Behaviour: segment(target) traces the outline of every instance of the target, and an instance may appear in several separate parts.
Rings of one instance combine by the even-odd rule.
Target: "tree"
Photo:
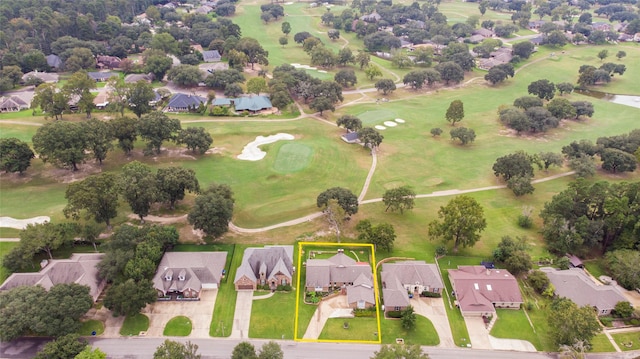
[[[430,131],[430,132],[433,137],[437,137],[441,135],[443,131],[439,128],[432,128]]]
[[[186,144],[187,148],[191,150],[194,153],[198,152],[199,154],[203,154],[207,152],[213,142],[211,135],[202,127],[189,127],[179,131],[176,141],[179,144]]]
[[[382,345],[379,351],[374,352],[374,354],[370,359],[429,359],[428,355],[424,353],[418,344],[410,345],[392,344],[390,345]]]
[[[619,317],[624,318],[628,318],[632,316],[634,312],[634,309],[632,305],[627,301],[621,301],[617,303],[616,304],[614,308],[614,313]]]
[[[241,83],[245,81],[245,77],[240,71],[233,69],[225,70],[216,71],[206,77],[204,81],[207,86],[212,88],[223,89],[227,86],[231,84],[237,83]]]
[[[377,225],[372,225],[370,221],[367,219],[361,221],[356,225],[356,229],[359,233],[358,238],[360,241],[373,244],[376,251],[379,250],[389,252],[393,251],[393,247],[396,236],[394,227],[388,223],[381,223]]]
[[[497,177],[502,176],[504,181],[508,181],[513,177],[533,177],[532,157],[523,151],[517,151],[517,152],[498,158],[493,166],[494,174]]]
[[[242,87],[238,84],[236,83],[232,83],[225,86],[224,95],[228,97],[236,97],[240,96],[243,92],[243,91]]]
[[[616,57],[619,61],[620,60],[627,55],[625,51],[624,51],[621,50],[616,53]]]
[[[462,67],[456,63],[451,61],[447,61],[439,64],[436,66],[436,70],[440,73],[442,80],[448,84],[452,82],[458,83],[464,79],[464,71]]]
[[[340,38],[340,31],[336,29],[329,29],[327,33],[329,38],[334,41]]]
[[[489,70],[487,74],[485,74],[484,79],[494,85],[498,83],[502,82],[508,78],[508,75],[503,71],[495,66],[490,69]]]
[[[12,66],[5,66],[1,71],[0,69],[0,74],[8,83],[6,90],[12,89],[21,81],[23,74],[20,67],[11,65]]]
[[[167,79],[179,85],[186,86],[195,86],[202,81],[203,74],[198,67],[193,65],[188,65],[182,64],[172,67],[167,73]]]
[[[183,344],[178,342],[166,339],[164,343],[157,347],[153,357],[155,359],[200,359],[201,355],[197,353],[198,345],[194,344],[189,341]]]
[[[155,111],[144,116],[138,121],[138,132],[141,138],[148,142],[145,151],[148,153],[154,153],[159,154],[161,150],[162,142],[169,140],[175,140],[177,131],[178,133],[181,129],[180,121],[176,119],[170,119],[165,113]]]
[[[514,100],[513,106],[526,110],[532,107],[542,107],[543,103],[541,99],[537,97],[531,96],[524,96]]]
[[[350,87],[354,86],[357,82],[357,78],[355,74],[354,70],[348,69],[343,69],[337,72],[333,79],[342,86],[345,87]]]
[[[34,92],[34,96],[31,103],[31,108],[35,110],[39,107],[45,114],[45,117],[52,117],[56,120],[62,119],[62,115],[68,108],[69,96],[64,92],[60,91],[55,84],[49,83],[43,83],[36,88]]]
[[[555,92],[555,85],[548,80],[544,79],[538,80],[533,82],[529,84],[528,89],[528,93],[537,96],[541,99],[547,100],[551,100],[554,96]]]
[[[530,41],[524,41],[512,45],[512,54],[521,58],[522,59],[528,59],[533,52],[533,51],[535,47]]]
[[[632,172],[636,170],[637,166],[637,161],[634,155],[614,148],[606,148],[601,152],[600,156],[602,160],[602,168],[607,171],[615,173],[620,172]]]
[[[64,63],[64,69],[68,72],[76,72],[85,69],[90,69],[95,68],[96,62],[93,54],[91,50],[87,48],[81,47],[71,49],[70,55]]]
[[[306,32],[300,32],[295,34],[294,37],[294,41],[299,44],[302,44],[308,38],[312,37],[312,35],[308,32],[304,31]]]
[[[338,52],[338,56],[337,61],[340,66],[345,66],[350,63],[355,63],[355,58],[350,48],[346,47],[341,49]]]
[[[358,131],[358,136],[360,140],[364,146],[369,146],[372,150],[378,147],[381,143],[384,138],[378,131],[373,128],[369,127],[364,127]]]
[[[450,103],[450,105],[446,112],[445,117],[448,122],[453,126],[455,126],[455,123],[461,121],[464,117],[464,111],[463,102],[459,100],[455,100]]]
[[[462,145],[465,145],[474,141],[476,136],[475,132],[473,129],[469,129],[464,127],[458,127],[460,128],[455,128],[450,131],[450,135],[452,140],[456,139],[460,140]]]
[[[285,36],[281,36],[279,39],[279,44],[284,48],[288,43],[288,38]]]
[[[534,270],[527,275],[527,281],[537,293],[542,294],[546,290],[550,283],[548,276],[543,272],[539,270]]]
[[[320,112],[321,117],[323,113],[323,112],[329,110],[334,111],[335,107],[333,103],[328,99],[324,97],[315,97],[309,105],[310,109],[311,109],[317,112]]]
[[[77,355],[76,355],[74,359],[106,359],[107,355],[102,351],[98,348],[92,349],[92,347],[88,345]]]
[[[244,341],[235,346],[231,355],[231,359],[257,359],[258,357],[256,354],[255,347],[248,342]]]
[[[264,50],[257,40],[247,37],[243,37],[236,46],[236,50],[240,51],[246,54],[248,58],[248,61],[251,65],[251,67],[253,70],[255,62],[261,65],[268,65],[268,51]]]
[[[174,54],[175,55],[179,55],[179,45],[175,38],[169,33],[158,33],[154,35],[151,41],[150,46],[151,49],[159,50],[164,53]]]
[[[81,325],[80,320],[93,305],[93,300],[89,293],[88,286],[75,283],[63,284],[56,284],[48,291],[46,297],[39,310],[40,312],[37,316],[40,320],[44,319],[45,323],[40,323],[36,328],[37,332],[50,336],[58,336],[70,334],[79,330]]]
[[[37,324],[37,318],[34,317],[39,311],[40,306],[47,293],[42,286],[20,286],[10,290],[0,292],[0,323],[0,338],[5,342],[15,339],[23,335]]]
[[[446,241],[452,240],[454,243],[454,252],[457,252],[459,244],[465,247],[474,245],[480,238],[480,233],[486,228],[487,224],[484,215],[484,210],[474,198],[464,195],[452,199],[446,206],[441,206],[437,216],[443,220],[441,221],[433,220],[429,225],[429,236],[432,238],[441,237]]]
[[[17,172],[21,174],[30,167],[31,159],[35,158],[34,153],[26,142],[21,141],[16,138],[2,138],[0,141],[0,170],[3,170],[7,173]]]
[[[91,150],[94,158],[99,161],[102,166],[102,162],[106,157],[108,153],[113,147],[112,142],[114,138],[111,126],[106,122],[94,118],[82,123],[84,133],[85,133],[87,144],[87,149]]]
[[[368,67],[370,62],[370,56],[367,52],[360,50],[359,50],[357,55],[355,57],[355,61],[359,66],[361,70],[365,67]],[[369,78],[372,79],[372,77]]]
[[[85,151],[87,147],[83,126],[79,123],[56,121],[44,125],[38,129],[32,139],[32,141],[35,151],[44,162],[50,161],[57,165],[66,166],[71,166],[74,171],[77,170],[77,164],[83,162],[86,156]]]
[[[337,241],[340,242],[340,238],[344,224],[345,218],[347,217],[345,212],[336,199],[329,199],[326,206],[322,208],[324,214],[331,227],[335,232]]]
[[[104,306],[112,311],[114,316],[131,316],[137,314],[148,304],[155,302],[157,298],[157,290],[153,287],[153,283],[147,279],[143,279],[137,282],[133,279],[129,279],[121,283],[117,283],[111,286],[107,291],[104,300]]]
[[[351,115],[344,115],[340,117],[339,117],[336,123],[338,127],[343,127],[349,131],[354,132],[355,132],[359,131],[362,127],[362,122],[358,117]]]
[[[195,229],[201,229],[208,235],[218,237],[228,231],[228,225],[233,215],[234,202],[233,193],[230,187],[223,184],[219,185],[214,183],[196,198],[194,206],[188,216],[189,223],[193,225]]]
[[[556,87],[562,97],[565,93],[569,94],[573,92],[574,87],[573,84],[566,82],[563,82],[556,84]]]
[[[269,341],[271,342],[264,343],[261,348],[258,355],[258,359],[284,359],[284,354],[282,350],[280,345],[274,341]]]
[[[375,83],[375,87],[378,91],[382,91],[384,96],[385,95],[389,94],[396,90],[396,86],[392,79],[382,79],[380,80],[379,80]]]
[[[405,308],[405,309],[401,311],[401,324],[403,329],[408,330],[410,331],[414,329],[416,325],[416,315],[412,306],[410,305]]]
[[[558,30],[556,30],[549,33],[546,38],[546,43],[553,47],[561,47],[567,44],[568,41],[567,38],[563,32]]]
[[[607,253],[605,256],[606,263],[609,270],[613,277],[619,284],[627,289],[632,290],[636,288],[640,288],[640,269],[637,265],[640,260],[640,252],[628,249],[619,249]]]
[[[291,27],[290,23],[285,21],[285,22],[282,23],[281,26],[282,33],[286,36],[291,32]]]
[[[247,82],[247,92],[251,94],[252,93],[258,95],[262,92],[265,92],[267,89],[266,81],[264,78],[260,77],[256,77],[249,79]]]
[[[171,68],[173,63],[171,58],[167,56],[161,55],[154,55],[146,58],[145,63],[144,71],[152,73],[157,81],[162,81],[165,75]]]
[[[534,161],[538,166],[541,169],[548,171],[549,167],[553,166],[562,167],[564,159],[562,155],[558,153],[550,152],[540,152],[535,156]]]
[[[192,169],[188,169],[181,167],[168,167],[158,169],[156,176],[157,184],[160,197],[161,200],[169,202],[170,208],[171,210],[175,209],[175,202],[184,199],[185,191],[199,193],[199,184],[194,172]]]
[[[602,49],[604,50],[599,51],[597,55],[597,56],[601,61],[601,62],[606,58],[607,58],[609,54],[607,49]]]
[[[507,188],[511,189],[516,196],[520,196],[533,193],[535,189],[531,182],[533,177],[529,176],[514,176],[507,181]]]
[[[90,118],[90,114],[95,107],[93,101],[95,97],[90,91],[96,87],[96,82],[91,78],[88,75],[85,71],[78,71],[71,76],[68,81],[63,87],[63,91],[67,92],[70,98],[76,98],[78,109],[86,113],[88,118]]]
[[[380,77],[382,76],[382,72],[378,66],[374,64],[368,64],[366,68],[364,70],[366,76],[369,80],[373,80],[376,77]]]
[[[124,151],[128,156],[134,147],[134,144],[137,138],[137,132],[138,122],[135,118],[123,117],[118,117],[108,122],[111,127],[114,138],[118,140],[118,147]]]
[[[86,211],[84,218],[87,219],[92,218],[99,223],[105,223],[110,228],[110,220],[117,216],[118,194],[117,178],[116,175],[110,172],[105,172],[100,174],[90,176],[81,181],[69,184],[64,197],[69,201],[63,212],[67,218],[71,217],[78,220],[82,209]]]
[[[30,260],[36,254],[40,252],[45,252],[49,259],[53,259],[53,251],[73,243],[73,228],[68,224],[55,224],[48,222],[40,224],[30,224],[20,232],[20,244],[15,251],[19,252],[24,260]],[[17,269],[21,269],[26,263],[20,263]]]
[[[317,208],[325,208],[327,205],[330,199],[334,199],[338,201],[338,203],[344,210],[346,215],[349,216],[356,214],[358,210],[358,200],[357,196],[347,189],[339,187],[335,187],[328,189],[318,195],[317,200]]]
[[[88,347],[86,340],[80,339],[79,335],[74,333],[62,336],[48,343],[36,354],[35,359],[67,359],[75,357]]]
[[[403,186],[391,189],[385,191],[383,197],[383,202],[386,206],[385,213],[390,209],[393,211],[399,210],[401,214],[406,210],[413,209],[416,195],[415,191],[411,187],[407,186]]]
[[[551,331],[551,336],[557,345],[570,345],[578,341],[582,341],[589,343],[594,336],[602,330],[594,312],[592,307],[586,306],[580,308],[568,298],[557,298],[551,304],[550,309],[553,310],[554,315],[548,317],[549,324]]]
[[[111,112],[115,112],[120,114],[120,116],[124,116],[124,109],[128,106],[129,102],[130,92],[130,87],[122,78],[114,76],[108,79],[105,87],[109,89],[108,96],[108,104],[107,109]]]
[[[137,161],[133,161],[122,167],[122,172],[120,180],[120,188],[123,196],[131,208],[133,212],[139,216],[142,223],[144,223],[144,217],[149,214],[151,206],[156,200],[158,196],[157,192],[155,175],[152,172],[150,167]]]
[[[145,81],[141,80],[131,85],[130,85],[128,93],[128,106],[136,115],[139,119],[142,115],[147,113],[151,111],[152,107],[149,103],[154,100],[156,95],[151,84],[150,84]]]

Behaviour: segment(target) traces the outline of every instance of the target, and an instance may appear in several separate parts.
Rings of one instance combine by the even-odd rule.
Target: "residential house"
[[[530,42],[537,46],[538,46],[544,43],[545,37],[542,35],[540,35],[533,38],[529,39]]]
[[[251,247],[245,249],[241,265],[238,267],[234,281],[236,290],[256,290],[258,285],[267,285],[274,290],[279,285],[291,285],[295,268],[293,266],[293,246],[289,245],[277,245],[279,246]]]
[[[216,71],[226,70],[229,68],[228,63],[224,62],[208,62],[210,63],[205,63],[201,64],[198,66],[200,70],[204,72],[205,76],[209,74],[213,73]]]
[[[476,29],[472,31],[472,35],[480,35],[484,38],[491,38],[495,36],[495,32],[492,30],[484,28],[479,28],[481,29]]]
[[[154,77],[155,76],[151,73],[147,73],[149,74],[129,74],[125,76],[124,81],[126,83],[136,83],[139,81],[144,81],[150,83],[153,81]]]
[[[591,27],[593,31],[602,31],[607,32],[611,30],[611,25],[610,23],[602,22],[595,22],[591,24]]]
[[[490,316],[495,314],[495,308],[507,308],[518,309],[523,302],[523,299],[516,278],[506,270],[502,269],[488,269],[483,266],[458,266],[458,269],[452,269],[448,270],[451,283],[456,300],[456,304],[460,309],[463,316]]]
[[[254,113],[264,110],[271,109],[273,106],[269,98],[265,96],[245,96],[234,99],[234,106],[236,112],[244,111],[248,111]]]
[[[361,20],[366,22],[373,23],[380,21],[382,18],[383,17],[374,10],[374,12],[370,14],[361,16],[360,19]]]
[[[409,295],[418,296],[423,292],[441,293],[444,287],[439,271],[435,264],[428,264],[423,261],[403,261],[394,263],[386,263],[382,264],[382,289],[383,299],[385,306],[385,312],[403,310],[410,304],[409,299]]]
[[[36,78],[41,80],[42,82],[47,83],[57,83],[59,79],[59,75],[57,73],[53,73],[34,71],[32,71],[27,73],[22,76],[22,80],[23,82],[27,82],[30,78]]]
[[[219,62],[221,59],[221,55],[218,50],[209,50],[205,51],[202,51],[203,59],[206,62]]]
[[[105,91],[100,91],[96,96],[93,101],[93,102],[96,107],[96,108],[101,110],[106,108],[107,107],[109,103],[108,99],[109,95],[110,94]]]
[[[16,112],[30,108],[30,104],[20,97],[16,95],[0,97],[0,112]]]
[[[117,57],[113,56],[100,55],[96,57],[96,67],[102,69],[115,69],[120,67],[121,59]]]
[[[468,39],[470,43],[475,44],[482,42],[485,38],[484,36],[477,34],[469,37]]]
[[[95,302],[106,285],[106,281],[99,278],[98,273],[97,265],[102,259],[104,254],[98,253],[73,254],[69,259],[59,259],[43,261],[46,266],[37,273],[15,273],[8,277],[0,287],[0,291],[9,290],[16,287],[40,285],[47,290],[51,289],[54,285],[66,283],[67,284],[73,283],[88,286],[91,297]]]
[[[589,306],[595,308],[600,316],[610,314],[618,302],[626,302],[627,300],[614,285],[597,285],[587,274],[583,269],[577,268],[572,268],[565,270],[558,270],[554,268],[546,267],[539,269],[546,274],[555,289],[555,294],[560,297],[564,297],[571,300],[579,306]]]
[[[196,109],[202,104],[206,104],[206,99],[199,96],[181,93],[175,93],[171,98],[167,106],[167,110],[170,112],[183,112],[191,110]]]
[[[213,11],[213,7],[207,5],[203,5],[201,6],[195,10],[196,13],[201,14],[208,14]]]
[[[62,67],[62,61],[59,56],[58,56],[54,54],[51,54],[46,56],[46,60],[49,67],[56,69],[58,69]]]
[[[306,261],[306,281],[305,285],[306,291],[327,292],[334,290],[339,290],[341,294],[347,295],[347,302],[350,307],[355,308],[362,309],[376,305],[375,298],[372,271],[371,265],[366,262],[358,262],[345,254],[343,250],[339,249],[337,254],[327,259],[310,259]]]
[[[513,57],[511,48],[502,47],[497,50],[490,53],[490,57],[486,59],[480,59],[478,66],[479,68],[487,70],[495,66],[508,63],[512,60]]]
[[[542,20],[532,20],[534,21],[529,21],[528,28],[532,30],[536,30],[541,28],[540,27],[546,23],[546,21]]]
[[[107,80],[112,77],[119,77],[118,73],[112,72],[88,72],[87,75],[94,80],[98,82],[108,81]]]
[[[153,280],[153,284],[158,293],[158,297],[166,297],[175,295],[176,299],[186,298],[191,299],[199,298],[202,290],[218,288],[225,273],[225,268],[227,252],[166,252],[160,262]]]

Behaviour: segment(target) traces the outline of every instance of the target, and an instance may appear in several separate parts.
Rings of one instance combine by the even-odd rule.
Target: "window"
[[[395,307],[394,308],[395,311],[400,311],[401,309],[401,307],[397,306]]]
[[[474,288],[477,290],[479,290],[479,286],[478,283],[474,283]]]

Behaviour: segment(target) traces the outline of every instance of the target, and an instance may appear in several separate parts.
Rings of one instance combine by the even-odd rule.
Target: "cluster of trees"
[[[594,159],[595,155],[599,156],[601,160],[601,167],[603,170],[615,173],[622,172],[633,172],[637,168],[637,164],[640,159],[640,130],[634,130],[627,134],[598,138],[595,144],[588,140],[575,141],[563,147],[562,152],[569,160],[570,167],[574,170],[579,177],[589,177],[595,174],[596,166]]]
[[[579,76],[577,82],[579,86],[583,88],[592,85],[609,83],[615,74],[622,76],[626,70],[626,66],[624,64],[604,63],[598,68],[591,65],[582,65],[579,69]]]
[[[494,85],[501,82],[505,81],[509,77],[514,77],[515,73],[514,68],[512,64],[508,63],[509,64],[501,64],[490,68],[487,74],[485,74],[484,79]]]
[[[497,248],[493,252],[493,257],[494,261],[500,264],[515,276],[526,273],[533,267],[533,263],[528,251],[530,247],[527,243],[526,238],[518,237],[515,240],[509,236],[503,236]]]
[[[260,6],[261,14],[260,19],[267,23],[273,20],[278,20],[279,18],[284,16],[284,10],[283,6],[279,4],[275,4],[271,3],[272,4],[264,4]]]
[[[358,222],[355,228],[358,233],[358,240],[367,243],[373,244],[376,251],[380,250],[388,252],[392,252],[396,234],[393,225],[385,222],[375,225],[372,224],[370,220],[366,219]]]
[[[283,359],[284,354],[279,344],[273,341],[268,342],[263,344],[260,349],[258,353],[256,353],[256,348],[251,343],[244,341],[235,346],[232,352],[231,359]]]
[[[533,164],[536,164],[539,169],[547,171],[552,166],[562,166],[564,159],[561,154],[550,152],[543,152],[533,155],[528,154],[523,151],[516,151],[518,152],[503,156],[497,159],[493,166],[494,175],[503,179],[507,183],[507,187],[513,191],[516,196],[533,193],[534,187],[530,184],[534,174]]]

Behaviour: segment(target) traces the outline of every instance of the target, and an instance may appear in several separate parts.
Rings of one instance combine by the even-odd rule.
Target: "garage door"
[[[238,285],[238,290],[253,290],[253,285]]]

